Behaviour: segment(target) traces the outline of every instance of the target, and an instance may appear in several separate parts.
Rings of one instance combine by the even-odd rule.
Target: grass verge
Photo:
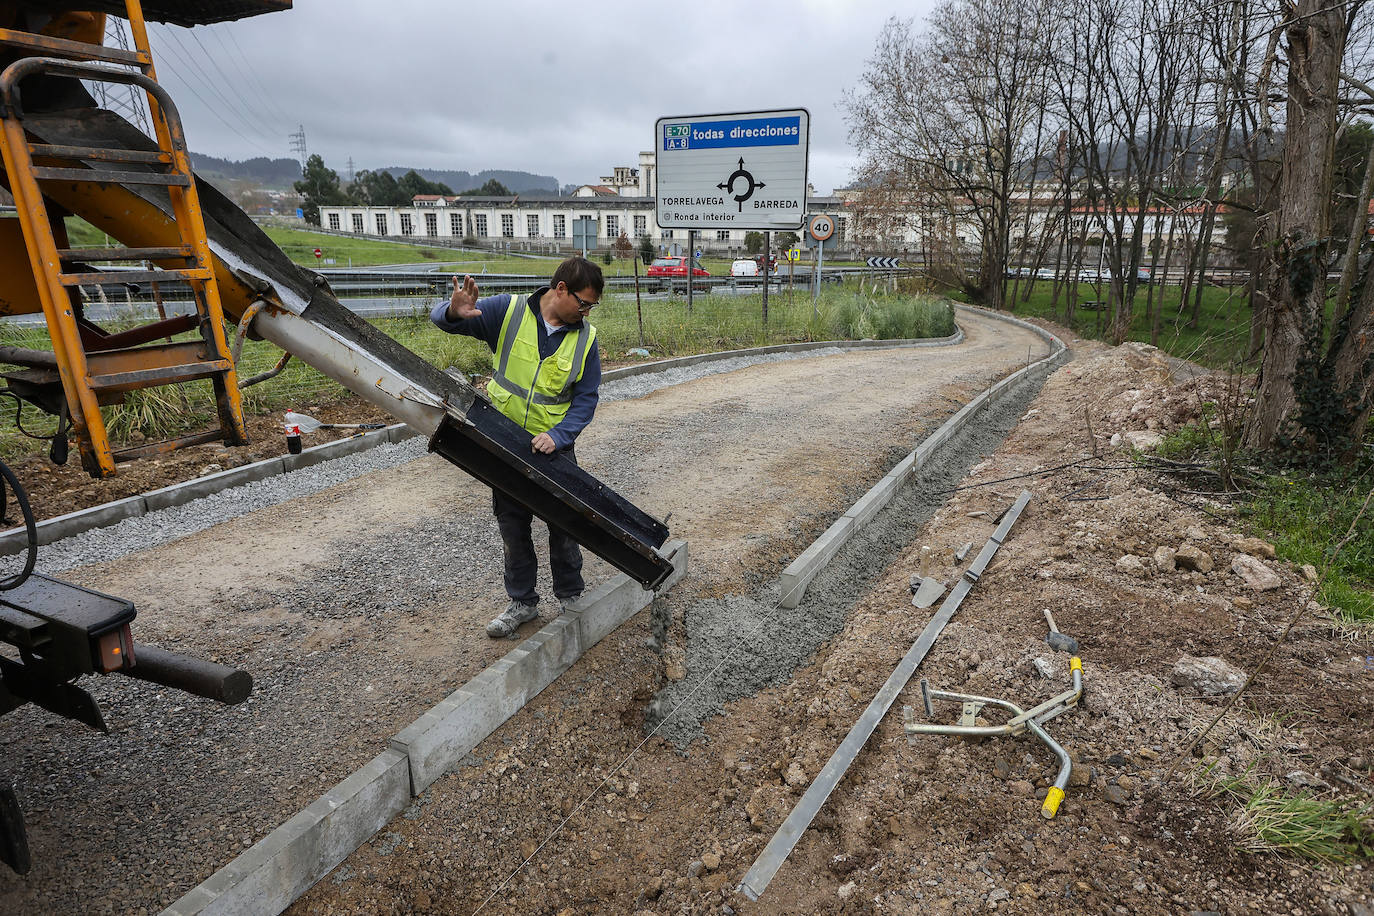
[[[1263,490],[1244,509],[1250,527],[1271,539],[1279,557],[1298,565],[1309,564],[1321,570],[1335,544],[1344,537],[1374,483],[1374,467],[1365,467],[1362,473],[1348,472],[1322,475],[1287,473],[1270,475]],[[1335,610],[1349,623],[1374,624],[1374,525],[1367,517],[1332,562],[1317,599]]]
[[[1238,806],[1232,821],[1242,838],[1242,846],[1254,852],[1277,853],[1325,864],[1343,864],[1362,858],[1374,857],[1374,801],[1360,803],[1338,798],[1324,798],[1307,791],[1290,793],[1272,778],[1255,779],[1247,773],[1215,783],[1214,793],[1228,798]]]
[[[1171,355],[1214,368],[1232,368],[1246,364],[1249,358],[1249,327],[1252,311],[1244,287],[1204,287],[1197,324],[1191,324],[1191,300],[1187,306],[1180,305],[1181,286],[1141,287],[1127,340],[1151,342],[1151,330],[1145,306],[1147,293],[1152,292],[1160,303],[1161,319],[1157,345]],[[1028,294],[1024,285],[1018,292],[1011,311],[1022,317],[1037,317],[1066,325],[1081,337],[1103,339],[1110,316],[1109,312],[1083,307],[1084,303],[1105,301],[1107,291],[1100,285],[1081,283],[1078,290],[1079,307],[1067,320],[1064,311],[1065,295],[1062,291],[1057,303],[1052,302],[1052,281],[1033,281]],[[947,294],[962,301],[967,298],[954,291]]]

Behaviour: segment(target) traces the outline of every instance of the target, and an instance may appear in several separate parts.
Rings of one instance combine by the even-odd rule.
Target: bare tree
[[[1035,126],[1046,103],[1044,38],[1049,20],[1044,0],[949,0],[931,13],[924,32],[916,33],[910,21],[889,20],[856,90],[845,95],[851,137],[863,157],[859,175],[870,184],[902,189],[906,200],[933,213],[948,214],[955,234],[977,239],[977,257],[973,267],[954,265],[968,291],[981,300],[999,307],[1004,306],[1012,224],[1011,201],[1024,165],[1038,158]]]
[[[1245,445],[1267,450],[1283,437],[1298,437],[1300,425],[1309,437],[1334,433],[1313,415],[1315,399],[1332,400],[1320,390],[1335,380],[1321,378],[1327,271],[1331,241],[1331,196],[1334,150],[1341,96],[1341,71],[1348,36],[1364,1],[1299,0],[1284,3],[1281,27],[1287,72],[1281,185],[1266,320],[1266,339],[1254,414],[1245,433]],[[1353,367],[1368,361],[1357,358],[1361,350],[1368,354],[1370,344],[1350,340],[1345,364]],[[1315,390],[1300,391],[1299,376],[1305,384]],[[1369,417],[1366,403],[1359,431]]]

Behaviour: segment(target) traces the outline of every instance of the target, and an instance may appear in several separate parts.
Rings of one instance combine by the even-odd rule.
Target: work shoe
[[[517,601],[512,601],[506,610],[500,615],[488,623],[486,627],[486,632],[489,637],[495,639],[509,637],[523,624],[532,621],[537,620],[539,616],[537,604],[527,605]]]
[[[562,613],[568,613],[574,611],[581,610],[580,603],[583,596],[580,594],[559,599]]]

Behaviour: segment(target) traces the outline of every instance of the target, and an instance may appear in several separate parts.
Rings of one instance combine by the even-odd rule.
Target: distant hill
[[[522,171],[502,170],[486,170],[475,173],[459,170],[446,170],[415,168],[415,172],[425,179],[448,185],[456,193],[480,187],[493,178],[516,193],[533,192],[557,192],[559,188],[558,180],[551,176],[538,175]],[[386,167],[378,171],[386,171],[398,179],[411,170],[411,167]]]
[[[204,178],[213,181],[217,179],[251,181],[267,188],[290,189],[292,183],[300,179],[301,169],[299,161],[292,158],[271,159],[259,157],[241,161],[233,161],[199,153],[191,152],[193,169]],[[529,192],[558,192],[560,183],[554,177],[513,170],[485,170],[475,173],[459,170],[446,170],[414,168],[421,177],[448,185],[455,193],[480,187],[491,179],[495,179],[516,193]],[[390,166],[377,170],[389,172],[397,180],[410,171],[411,167]],[[341,172],[340,178],[346,181],[347,175]]]
[[[219,179],[252,181],[266,187],[289,189],[292,183],[301,178],[301,168],[299,160],[292,158],[269,159],[265,157],[258,157],[242,161],[232,161],[191,151],[192,168],[202,177],[210,180]]]

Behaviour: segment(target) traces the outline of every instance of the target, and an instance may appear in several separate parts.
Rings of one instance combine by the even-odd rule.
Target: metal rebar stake
[[[1069,662],[1073,687],[1029,710],[1024,710],[1009,701],[996,698],[931,689],[926,679],[921,680],[922,699],[928,716],[934,716],[932,700],[939,700],[984,706],[996,706],[1011,712],[1013,717],[1003,724],[983,726],[966,724],[945,725],[914,722],[910,706],[903,707],[904,731],[911,741],[916,734],[947,734],[965,737],[1011,737],[1029,731],[1049,747],[1059,760],[1060,766],[1055,781],[1042,804],[1041,813],[1047,820],[1054,817],[1064,796],[1073,765],[1068,752],[1044,730],[1043,723],[1075,707],[1082,695],[1082,663],[1075,655]]]

